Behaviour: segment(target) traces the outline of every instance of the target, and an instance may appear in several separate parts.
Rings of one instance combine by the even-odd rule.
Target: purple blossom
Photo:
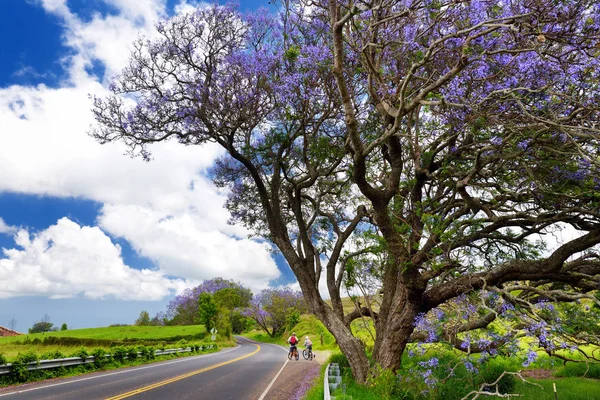
[[[531,365],[534,361],[535,362],[538,356],[536,352],[532,350],[529,350],[526,356],[526,358],[522,365],[524,366],[522,367],[527,367]]]
[[[492,136],[490,139],[490,143],[496,146],[498,146],[502,145],[503,141],[503,140],[501,137],[497,136]]]

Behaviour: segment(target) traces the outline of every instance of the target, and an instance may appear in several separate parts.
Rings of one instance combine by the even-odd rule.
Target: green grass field
[[[60,352],[65,355],[69,355],[84,347],[89,351],[95,348],[102,348],[108,350],[113,344],[130,345],[147,342],[156,343],[154,347],[182,347],[176,344],[199,342],[206,336],[205,327],[200,325],[192,326],[124,326],[70,330],[0,338],[0,353],[9,360],[13,359],[17,354],[32,351],[41,357],[46,353]],[[233,341],[220,339],[216,342],[221,346],[233,346]],[[53,340],[58,339],[58,344]],[[74,338],[70,344],[70,338]]]
[[[128,339],[160,339],[178,336],[188,336],[200,334],[205,332],[205,327],[201,325],[192,325],[188,326],[125,326],[79,329],[24,335],[9,337],[0,337],[0,346],[11,343],[17,342],[21,342],[27,338],[33,340],[36,338],[42,340],[47,337],[71,337],[85,339],[119,340]]]

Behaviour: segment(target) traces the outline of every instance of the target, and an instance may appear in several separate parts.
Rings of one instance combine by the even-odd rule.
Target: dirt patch
[[[541,379],[548,379],[553,377],[553,371],[549,369],[535,369],[531,370],[525,370],[521,372],[521,374],[524,378]]]
[[[22,334],[6,328],[5,328],[1,326],[0,327],[0,337],[14,336],[18,336]]]

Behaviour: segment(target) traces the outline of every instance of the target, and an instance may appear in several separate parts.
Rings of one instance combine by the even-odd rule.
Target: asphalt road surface
[[[70,378],[24,385],[0,391],[0,400],[52,399],[69,400],[95,399],[118,400],[123,399],[142,400],[190,399],[199,400],[205,399],[234,400],[264,400],[275,399],[272,388],[287,360],[286,350],[279,346],[252,342],[244,338],[238,338],[238,346],[234,348],[227,348],[219,352],[177,359],[135,367],[85,375]]]

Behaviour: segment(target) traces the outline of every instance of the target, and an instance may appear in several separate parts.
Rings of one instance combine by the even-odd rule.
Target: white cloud
[[[88,93],[103,97],[108,93],[104,85],[85,70],[94,61],[104,64],[108,75],[118,72],[126,64],[129,45],[141,33],[149,34],[151,25],[164,11],[164,1],[104,0],[121,10],[118,15],[95,15],[88,21],[80,20],[68,7],[68,2],[61,0],[44,0],[39,2],[45,10],[63,19],[65,43],[76,52],[63,64],[68,66],[69,78],[60,88],[15,86],[0,89],[0,191],[46,196],[75,197],[93,200],[104,204],[98,222],[107,233],[127,239],[140,254],[154,259],[161,273],[148,271],[138,278],[165,285],[163,292],[152,288],[151,293],[165,295],[177,285],[161,277],[162,273],[184,278],[188,284],[217,276],[238,280],[254,289],[265,288],[268,280],[279,278],[279,272],[265,245],[245,238],[248,233],[244,228],[227,225],[228,213],[223,207],[225,196],[216,191],[202,174],[222,151],[216,146],[182,146],[176,143],[163,143],[152,146],[154,160],[149,163],[124,156],[126,148],[120,143],[101,146],[85,133],[93,121]],[[11,274],[28,276],[36,269],[22,261],[31,257],[46,260],[47,254],[32,244],[44,242],[47,235],[57,235],[66,229],[61,221],[31,243],[24,241],[23,234],[19,233],[20,246],[26,245],[22,251],[10,250],[8,258],[1,260],[0,275],[10,266]],[[59,274],[52,279],[45,279],[35,290],[20,282],[23,293],[48,293],[54,296],[67,295],[74,287],[65,275],[62,285]],[[85,296],[116,295],[111,285],[100,285],[95,289],[86,289]],[[99,235],[104,233],[98,228],[84,226],[81,231],[93,230]],[[0,297],[15,293],[0,288]],[[82,259],[87,255],[83,247],[78,250]],[[55,251],[51,251],[55,260],[63,260]],[[132,273],[121,261],[119,268]],[[117,254],[110,260],[118,267]]]
[[[23,229],[16,234],[15,242],[22,249],[3,249],[4,258],[0,258],[0,299],[20,295],[43,295],[53,298],[65,298],[80,295],[94,299],[112,296],[118,299],[133,300],[159,300],[171,292],[183,289],[184,284],[183,280],[166,278],[158,271],[133,269],[124,264],[119,246],[112,243],[109,237],[97,227],[81,226],[67,218],[62,218],[56,224],[41,232],[32,235]]]
[[[176,276],[184,276],[190,279],[203,280],[219,276],[228,279],[239,280],[255,292],[267,287],[267,282],[278,278],[281,274],[269,253],[267,245],[259,243],[253,240],[232,238],[223,233],[224,229],[217,230],[209,226],[213,223],[208,215],[199,217],[195,213],[179,212],[167,215],[146,207],[134,206],[117,206],[105,205],[98,221],[102,227],[114,235],[125,237],[141,254],[156,261],[163,273]]]
[[[10,226],[6,224],[4,220],[0,217],[0,234],[13,234],[17,232],[18,228],[16,227]]]

